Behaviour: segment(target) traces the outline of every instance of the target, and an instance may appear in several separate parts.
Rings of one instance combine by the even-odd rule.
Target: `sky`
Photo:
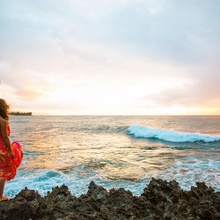
[[[0,0],[0,96],[10,104],[11,111],[30,111],[34,114],[71,115],[194,115],[220,115],[220,0],[186,0],[182,1],[170,0],[39,0]]]

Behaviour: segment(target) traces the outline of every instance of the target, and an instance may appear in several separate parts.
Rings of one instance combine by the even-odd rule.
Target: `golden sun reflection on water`
[[[36,139],[32,144],[32,151],[36,154],[33,158],[31,154],[27,159],[30,166],[41,169],[55,169],[64,172],[72,172],[78,164],[83,164],[83,168],[84,172],[95,171],[103,178],[113,179],[138,180],[152,175],[156,172],[160,172],[173,163],[170,159],[175,152],[170,148],[165,147],[162,143],[147,143],[146,147],[146,140],[136,140],[132,139],[128,136],[117,135],[113,136],[108,134],[96,134],[84,136],[80,136],[80,140],[76,140],[68,136],[68,134],[64,134],[59,136],[53,135],[54,130],[52,130],[50,135],[47,131],[47,136],[45,137],[41,134],[42,139]]]

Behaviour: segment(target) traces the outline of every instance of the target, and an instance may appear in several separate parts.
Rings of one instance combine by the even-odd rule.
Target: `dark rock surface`
[[[211,188],[206,186],[203,182],[197,183],[197,187],[191,187],[191,191],[185,191],[181,189],[176,181],[169,182],[159,179],[152,179],[148,186],[144,190],[143,194],[139,196],[133,196],[131,192],[121,188],[117,190],[115,188],[108,191],[102,187],[97,185],[93,182],[90,183],[87,194],[76,197],[70,193],[67,186],[56,187],[44,197],[40,196],[38,192],[24,188],[15,198],[0,203],[0,219],[15,220],[99,220],[103,219],[110,220],[136,220],[140,219],[147,220],[157,220],[161,219],[168,220],[189,220],[198,219],[207,220],[209,219],[220,220],[220,192],[216,192]]]

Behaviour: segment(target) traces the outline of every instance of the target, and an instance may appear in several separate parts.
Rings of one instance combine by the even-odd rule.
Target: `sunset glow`
[[[0,26],[1,30],[0,43],[0,96],[10,104],[12,111],[30,111],[34,114],[71,115],[137,115],[154,114],[158,115],[205,114],[215,115],[220,114],[220,75],[219,71],[220,45],[219,37],[220,31],[219,17],[220,2],[216,0],[208,1],[177,1],[173,0],[163,1],[111,0],[107,1],[95,0],[74,1],[64,0],[52,1],[2,0],[0,11]]]

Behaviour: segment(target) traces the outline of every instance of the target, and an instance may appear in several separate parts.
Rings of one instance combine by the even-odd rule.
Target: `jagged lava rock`
[[[71,194],[67,186],[63,185],[55,188],[44,197],[40,195],[36,191],[25,188],[12,199],[8,201],[1,202],[0,209],[0,220],[75,220],[127,220],[125,219],[134,220],[155,220],[159,219],[170,220],[185,220],[202,219],[206,220],[211,219],[215,220],[220,219],[220,192],[214,192],[213,188],[207,187],[205,183],[196,183],[196,186],[192,186],[190,191],[183,191],[175,180],[169,182],[161,179],[152,179],[144,191],[141,196],[134,196],[130,191],[123,188],[107,190],[93,182],[90,183],[87,193],[77,197]]]

